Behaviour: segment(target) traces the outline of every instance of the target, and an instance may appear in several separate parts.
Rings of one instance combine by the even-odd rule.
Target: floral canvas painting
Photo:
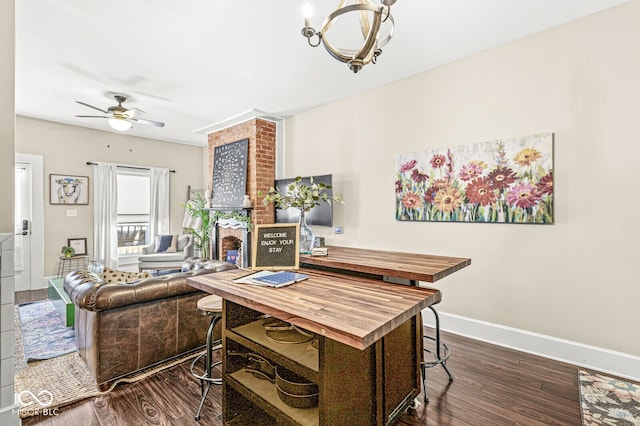
[[[431,150],[422,152],[396,155],[396,219],[403,221],[434,221],[553,224],[553,133],[544,133],[461,146]]]

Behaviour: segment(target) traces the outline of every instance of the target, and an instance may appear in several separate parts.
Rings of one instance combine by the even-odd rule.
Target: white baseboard
[[[441,330],[478,340],[524,352],[533,354],[563,362],[640,382],[640,357],[633,355],[540,334],[528,331],[477,320],[442,312],[438,312]],[[435,327],[435,320],[431,310],[425,309],[422,316],[424,325],[431,327]]]

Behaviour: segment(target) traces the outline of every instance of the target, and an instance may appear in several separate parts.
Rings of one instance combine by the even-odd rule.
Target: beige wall
[[[344,226],[344,235],[332,235],[330,229],[315,227],[332,244],[468,257],[473,265],[437,283],[444,293],[440,311],[640,356],[640,341],[638,337],[640,286],[635,263],[640,259],[639,191],[636,184],[640,142],[640,56],[637,49],[640,38],[640,1],[633,2],[509,44],[369,92],[295,116],[287,120],[286,168],[288,176],[333,173],[336,190],[347,202],[337,209],[336,225]],[[394,156],[399,153],[475,143],[541,132],[555,133],[555,225],[527,225],[399,222],[394,219]],[[376,72],[378,64],[361,72]]]
[[[181,232],[184,212],[182,205],[186,202],[187,186],[191,185],[198,188],[205,186],[202,159],[206,152],[205,148],[129,136],[125,134],[96,130],[22,117],[17,117],[16,128],[16,152],[44,155],[44,206],[45,228],[44,272],[45,276],[55,275],[60,248],[67,243],[67,238],[87,238],[89,253],[93,253],[93,216],[94,194],[89,193],[89,205],[67,206],[49,204],[49,173],[88,176],[92,187],[94,166],[85,165],[87,161],[97,161],[121,164],[169,168],[177,172],[170,174],[171,198],[171,233]],[[78,211],[76,217],[66,217],[69,207]]]

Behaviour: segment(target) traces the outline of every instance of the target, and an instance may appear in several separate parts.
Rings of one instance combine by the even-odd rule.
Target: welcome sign
[[[299,224],[279,224],[257,225],[255,226],[252,250],[252,270],[261,270],[298,269],[299,265]]]

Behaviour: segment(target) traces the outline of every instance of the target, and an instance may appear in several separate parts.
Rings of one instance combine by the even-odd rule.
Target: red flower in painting
[[[488,177],[488,181],[494,189],[500,189],[507,188],[511,183],[515,182],[516,177],[515,172],[511,169],[507,167],[499,167],[490,173]]]
[[[395,183],[395,192],[397,193],[401,193],[402,191],[402,181],[398,180],[396,180]]]
[[[495,202],[497,198],[497,196],[495,192],[489,183],[485,178],[477,178],[468,184],[466,188],[466,194],[470,202],[484,206],[489,205]]]
[[[432,167],[435,168],[440,168],[445,164],[446,158],[444,155],[440,154],[435,154],[430,161]]]
[[[419,171],[418,169],[413,169],[411,179],[417,183],[425,182],[428,178],[428,175]]]
[[[401,173],[403,173],[412,169],[416,166],[417,162],[416,160],[411,160],[401,165],[400,170]]]
[[[507,204],[525,209],[536,205],[540,199],[540,196],[534,187],[530,183],[524,182],[510,189],[507,193]]]
[[[419,195],[414,192],[409,192],[402,196],[402,203],[405,208],[417,208],[422,206],[422,201]]]
[[[435,188],[432,186],[426,190],[423,198],[425,203],[428,204],[432,204],[434,200],[434,198],[437,192],[437,188]]]
[[[553,173],[551,170],[549,173],[540,179],[536,186],[536,189],[541,196],[545,194],[552,195],[553,193]]]

